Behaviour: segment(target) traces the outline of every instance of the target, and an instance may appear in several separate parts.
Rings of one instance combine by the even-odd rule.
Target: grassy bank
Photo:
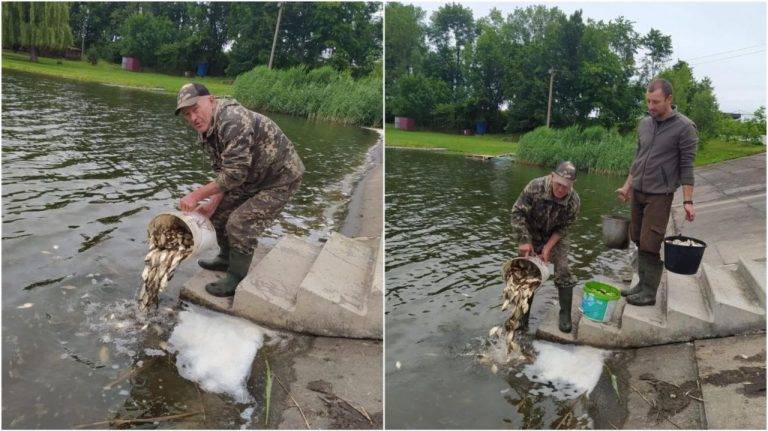
[[[741,157],[752,155],[765,152],[766,147],[762,145],[757,145],[745,142],[729,141],[721,139],[710,139],[705,144],[703,148],[698,151],[695,163],[696,167]]]
[[[203,84],[215,95],[233,95],[233,86],[225,83],[223,77],[186,78],[182,76],[174,76],[148,72],[132,72],[123,70],[120,65],[108,63],[102,60],[95,66],[85,61],[62,60],[62,64],[58,64],[56,59],[40,57],[37,63],[30,62],[26,53],[14,53],[10,51],[2,51],[2,69],[6,69],[40,74],[56,77],[147,89],[163,90],[176,94],[182,85],[193,80]]]
[[[282,70],[270,70],[262,65],[238,76],[234,85],[234,95],[243,105],[256,110],[265,110],[316,119],[361,126],[380,127],[382,122],[382,83],[380,78],[371,76],[354,80],[349,73],[339,72],[328,66],[312,70],[300,67]]]
[[[597,127],[582,129],[575,126],[563,129],[549,129],[541,127],[520,137],[518,157],[521,161],[541,166],[554,166],[561,160],[572,160],[578,168],[595,172],[621,174],[627,173],[632,163],[636,149],[635,134],[620,135],[616,132]],[[699,148],[695,161],[696,167],[741,157],[765,152],[765,147],[747,142],[708,139]]]
[[[393,124],[386,124],[386,147],[402,147],[428,149],[443,149],[447,152],[468,155],[482,155],[495,156],[517,152],[517,144],[511,141],[512,137],[499,135],[466,136],[433,132],[411,131],[403,131],[395,128]]]
[[[572,160],[578,168],[597,172],[623,175],[627,173],[634,157],[636,142],[633,134],[622,136],[615,132],[599,128],[589,128],[582,131],[575,127],[563,129],[551,129],[541,128],[525,134],[515,143],[516,137],[505,135],[465,136],[434,132],[397,130],[392,124],[386,124],[386,146],[391,147],[400,147],[441,150],[446,152],[467,155],[484,155],[495,156],[512,153],[517,155],[520,162],[543,166],[555,166],[560,160]],[[757,154],[765,151],[765,146],[745,142],[710,139],[699,149],[695,162],[696,167],[741,157]]]

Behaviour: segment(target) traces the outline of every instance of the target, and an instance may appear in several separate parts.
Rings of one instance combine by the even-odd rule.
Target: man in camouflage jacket
[[[183,86],[178,94],[176,116],[181,111],[188,124],[198,132],[198,140],[209,158],[216,177],[213,181],[181,198],[179,208],[183,211],[197,211],[210,218],[216,230],[221,253],[212,260],[200,260],[199,265],[208,270],[228,271],[226,277],[205,287],[208,292],[217,296],[233,296],[238,283],[246,276],[259,237],[272,223],[299,187],[304,171],[304,166],[292,143],[275,123],[265,116],[247,109],[234,100],[213,97],[203,85],[191,83]],[[210,198],[210,203],[200,204],[204,198]]]
[[[519,252],[522,257],[537,253],[544,262],[553,261],[555,269],[555,284],[557,288],[560,308],[559,317],[559,329],[563,332],[571,332],[571,317],[572,292],[575,281],[569,270],[568,261],[569,243],[567,237],[569,227],[576,219],[580,209],[580,199],[573,186],[576,176],[576,168],[571,162],[565,161],[560,163],[550,175],[533,179],[527,185],[515,203],[512,212],[512,226],[519,238]],[[532,297],[529,301],[529,311],[523,318],[523,327],[527,327]]]

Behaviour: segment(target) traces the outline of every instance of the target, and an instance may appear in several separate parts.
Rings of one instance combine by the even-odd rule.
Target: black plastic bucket
[[[678,274],[691,275],[697,272],[707,245],[704,241],[695,238],[679,235],[666,237],[664,240],[664,264],[666,269]],[[693,241],[702,245],[701,247],[683,246],[673,244],[668,241],[680,240],[684,241],[689,240]]]

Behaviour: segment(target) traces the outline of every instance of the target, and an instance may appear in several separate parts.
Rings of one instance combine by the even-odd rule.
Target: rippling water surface
[[[173,293],[195,270],[195,263],[185,262],[173,278],[158,314],[145,331],[135,332],[132,305],[146,251],[146,225],[155,213],[173,208],[182,196],[213,178],[207,161],[195,143],[195,133],[173,114],[176,96],[4,71],[2,81],[2,282],[3,428],[65,428],[115,417],[160,416],[188,411],[200,396],[195,386],[178,376],[174,366],[164,358],[129,379],[103,389],[139,362],[151,359],[144,351],[166,338],[173,319],[175,301]],[[366,151],[378,137],[371,131],[303,120],[287,116],[271,115],[296,145],[307,169],[302,188],[267,236],[288,232],[318,240],[338,224],[350,178],[365,158]],[[222,397],[214,397],[205,422],[199,419],[143,426],[230,427],[244,423],[241,407]]]
[[[496,375],[475,359],[490,328],[501,323],[506,315],[500,311],[501,280],[499,267],[507,259],[516,256],[516,244],[512,240],[510,212],[515,200],[528,181],[550,171],[496,159],[486,162],[466,157],[416,151],[388,150],[386,156],[386,415],[388,428],[555,428],[570,404],[557,400],[525,378],[524,369],[504,369]],[[617,203],[613,192],[622,182],[622,178],[581,174],[575,186],[582,199],[582,211],[570,234],[572,246],[571,268],[581,283],[596,274],[612,275],[622,268],[628,257],[625,252],[607,250],[601,243],[601,214],[628,212],[626,207]],[[544,310],[557,305],[555,287],[550,279],[540,290],[533,305],[531,326],[535,328]],[[597,357],[591,352],[561,352],[565,357]],[[582,425],[588,426],[586,418],[582,418]],[[553,350],[541,345],[542,350]]]

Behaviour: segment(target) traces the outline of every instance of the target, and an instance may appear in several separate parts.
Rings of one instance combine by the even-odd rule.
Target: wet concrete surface
[[[381,360],[382,342],[371,340],[357,340],[322,337],[314,337],[308,341],[307,349],[292,357],[289,374],[291,381],[285,383],[293,398],[284,396],[280,401],[281,417],[276,426],[281,429],[306,429],[308,423],[310,429],[369,429],[382,427],[382,364]]]
[[[766,429],[766,386],[765,363],[766,341],[764,334],[695,341],[695,349],[709,429]]]

